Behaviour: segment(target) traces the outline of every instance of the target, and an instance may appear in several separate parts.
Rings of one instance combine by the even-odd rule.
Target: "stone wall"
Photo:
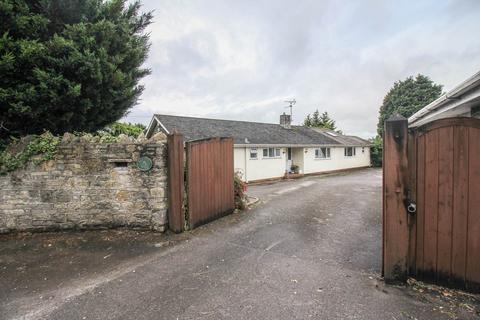
[[[167,201],[166,197],[167,177],[165,156],[166,152],[166,141],[135,143],[116,143],[106,144],[89,142],[77,138],[67,142],[62,142],[59,146],[55,160],[44,162],[38,165],[31,163],[25,168],[0,177],[0,233],[15,231],[38,231],[68,229],[83,229],[121,227],[129,227],[164,231],[167,224]],[[137,168],[137,160],[142,156],[147,156],[153,160],[153,168],[149,171],[142,171]]]

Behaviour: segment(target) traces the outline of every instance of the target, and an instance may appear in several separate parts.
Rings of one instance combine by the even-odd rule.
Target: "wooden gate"
[[[186,227],[193,228],[230,213],[235,209],[234,196],[233,138],[212,138],[188,142],[184,146],[182,136],[177,133],[168,136],[169,187],[169,228],[175,232],[182,232]],[[184,163],[184,154],[187,158]]]
[[[233,138],[210,138],[210,139],[188,142],[186,145],[186,154],[187,160],[186,164],[187,176],[186,182],[187,192],[187,204],[188,208],[187,213],[189,223],[192,228],[215,219],[232,212],[234,209],[234,181]]]
[[[418,128],[411,129],[402,140],[401,136],[407,132],[407,120],[398,118],[386,123],[384,177],[384,273],[387,280],[400,279],[408,275],[424,280],[475,291],[480,291],[480,120],[471,118],[455,118],[438,120]],[[401,173],[391,177],[392,172]]]

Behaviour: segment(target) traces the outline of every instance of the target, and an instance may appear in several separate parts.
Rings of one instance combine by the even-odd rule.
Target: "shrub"
[[[246,183],[242,181],[238,175],[234,175],[234,190],[235,202],[235,206],[237,209],[244,210],[246,206],[246,196],[244,191]]]
[[[291,167],[291,171],[293,171],[295,173],[299,173],[299,166],[297,165],[292,165]]]
[[[46,132],[38,136],[28,136],[21,139],[12,141],[0,154],[0,175],[3,175],[7,173],[23,167],[31,160],[38,164],[44,161],[53,159],[56,153],[58,144],[60,143],[60,138],[52,135],[50,132]]]
[[[103,131],[104,132],[108,133],[113,136],[119,136],[120,134],[124,134],[128,136],[136,138],[144,131],[146,127],[142,124],[137,123],[137,124],[126,123],[118,122],[114,122],[114,123],[106,127],[102,130],[99,131],[99,133]]]
[[[376,136],[376,137],[369,140],[372,142],[371,151],[371,165],[374,167],[382,167],[382,163],[383,145],[383,141],[381,137],[380,136]]]

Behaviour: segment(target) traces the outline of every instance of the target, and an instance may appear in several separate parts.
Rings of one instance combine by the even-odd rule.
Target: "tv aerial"
[[[284,108],[289,108],[290,110],[291,121],[292,119],[293,121],[293,107],[296,103],[296,101],[294,98],[290,100],[287,100],[283,101],[289,103],[289,106],[288,106]]]

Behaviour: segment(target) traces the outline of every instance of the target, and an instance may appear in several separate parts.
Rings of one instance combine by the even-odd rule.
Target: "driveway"
[[[229,216],[182,235],[157,235],[149,233],[118,231],[11,236],[0,237],[0,279],[2,288],[0,310],[1,319],[330,319],[476,319],[476,296],[462,295],[462,301],[457,301],[454,294],[421,286],[385,286],[379,278],[381,263],[381,170],[367,169],[348,174],[314,177],[250,187],[248,193],[261,199],[253,209]]]

